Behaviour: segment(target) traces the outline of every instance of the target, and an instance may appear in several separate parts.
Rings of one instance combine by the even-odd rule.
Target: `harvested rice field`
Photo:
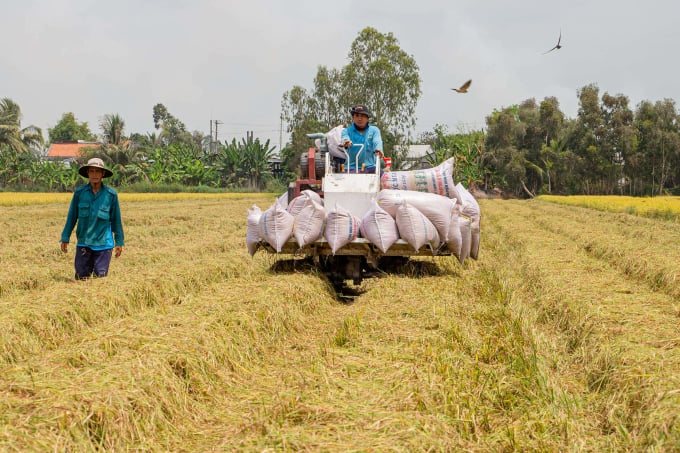
[[[108,278],[74,282],[72,249],[63,255],[58,242],[68,208],[69,196],[20,202],[16,193],[0,206],[0,451],[516,451],[680,451],[680,223],[672,219],[654,218],[536,200],[482,200],[482,238],[479,261],[468,260],[461,266],[453,257],[417,258],[398,271],[363,281],[351,302],[339,298],[325,278],[310,267],[280,264],[291,257],[246,252],[246,212],[254,203],[266,210],[276,196],[241,194],[191,197],[120,195],[127,243],[122,256],[113,260]]]

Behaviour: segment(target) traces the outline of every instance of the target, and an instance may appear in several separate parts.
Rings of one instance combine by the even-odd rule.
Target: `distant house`
[[[275,177],[279,177],[283,175],[283,170],[281,166],[281,160],[279,156],[272,156],[268,161],[269,166],[272,173]]]
[[[431,145],[409,145],[406,150],[404,159],[401,170],[409,170],[431,168],[431,159],[433,159],[435,154]],[[403,152],[404,148],[402,147],[397,150],[397,152]]]
[[[103,144],[99,142],[89,142],[80,140],[75,142],[69,142],[55,143],[51,144],[45,156],[47,160],[56,161],[61,161],[69,165],[77,159],[83,156],[87,148],[96,148]]]

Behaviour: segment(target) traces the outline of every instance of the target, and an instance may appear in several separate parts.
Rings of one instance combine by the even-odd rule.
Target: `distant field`
[[[653,218],[659,218],[671,220],[676,220],[680,219],[680,197],[676,196],[642,197],[614,196],[564,196],[542,195],[537,198],[539,199],[565,205],[580,206],[610,212],[618,212],[631,214]]]
[[[480,200],[483,215],[480,259],[461,266],[451,257],[420,258],[397,272],[363,282],[353,303],[340,301],[325,278],[306,266],[277,263],[292,256],[248,255],[245,243],[247,209],[256,204],[265,210],[276,198],[273,194],[121,196],[127,245],[106,279],[73,281],[73,253],[61,254],[58,242],[71,195],[20,203],[9,194],[0,195],[0,451],[676,451],[680,450],[680,230],[675,222],[537,200]]]
[[[216,199],[229,199],[233,200],[248,199],[257,199],[262,197],[262,194],[250,193],[121,193],[119,195],[121,202],[175,201],[197,199],[203,200]],[[30,193],[0,192],[0,206],[23,206],[70,202],[72,195],[71,193]]]

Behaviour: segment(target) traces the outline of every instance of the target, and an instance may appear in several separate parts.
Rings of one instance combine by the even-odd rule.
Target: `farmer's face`
[[[93,167],[89,167],[87,171],[88,177],[91,183],[92,183],[96,184],[101,182],[103,177],[104,173],[103,169]]]
[[[370,118],[366,115],[362,114],[356,114],[356,113],[352,115],[353,122],[359,127],[364,128],[367,124]]]

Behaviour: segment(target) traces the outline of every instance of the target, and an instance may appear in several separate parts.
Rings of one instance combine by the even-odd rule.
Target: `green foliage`
[[[31,125],[25,128],[21,128],[21,122],[22,116],[20,108],[15,102],[8,98],[3,98],[0,102],[0,152],[9,153],[13,159],[18,155],[28,152],[36,152],[41,148],[44,143],[41,129]]]
[[[455,171],[454,180],[462,182],[467,187],[484,185],[485,180],[483,171],[484,155],[484,145],[485,133],[481,131],[460,132],[455,134],[448,134],[446,126],[437,124],[432,132],[428,132],[420,135],[420,142],[432,146],[434,154],[429,163],[433,166],[438,165],[451,157],[455,158]]]
[[[22,128],[20,107],[8,98],[0,99],[0,188],[19,190],[69,191],[86,181],[77,174],[77,167],[90,157],[101,157],[114,172],[108,183],[118,187],[192,187],[251,191],[265,188],[284,189],[299,171],[300,155],[314,144],[305,134],[325,131],[348,120],[347,107],[354,102],[367,103],[375,114],[374,123],[381,127],[385,149],[393,159],[393,169],[399,169],[406,152],[403,144],[406,130],[413,124],[413,109],[420,92],[416,62],[401,50],[392,34],[384,35],[369,27],[363,30],[354,42],[348,56],[349,64],[341,69],[318,68],[311,92],[297,85],[283,95],[281,119],[286,121],[292,140],[280,153],[283,172],[275,176],[268,167],[275,148],[252,137],[221,144],[211,151],[208,136],[198,131],[192,132],[161,103],[153,107],[153,118],[157,133],[124,135],[125,121],[117,114],[106,114],[99,124],[105,144],[92,147],[70,168],[57,162],[43,162],[43,131],[33,126]],[[633,112],[625,95],[604,93],[601,97],[595,83],[578,89],[579,110],[576,119],[566,119],[555,97],[546,97],[539,103],[532,99],[493,111],[486,119],[486,131],[459,131],[450,135],[441,124],[420,137],[421,143],[430,143],[435,151],[430,164],[435,165],[451,157],[456,159],[456,180],[486,189],[499,188],[507,193],[527,197],[543,194],[609,194],[650,195],[677,193],[680,182],[680,120],[674,100],[642,101]],[[94,140],[95,135],[69,111],[49,133],[51,141]]]
[[[375,117],[374,121],[383,129],[398,135],[415,126],[415,109],[421,93],[419,71],[415,59],[400,48],[397,40],[392,33],[382,34],[372,27],[366,27],[353,42],[348,57],[349,63],[344,67],[342,80],[344,92],[342,97],[348,105],[357,104],[368,104]]]
[[[125,139],[124,133],[125,123],[123,119],[117,114],[105,114],[100,123],[100,128],[103,134],[104,142],[110,144],[118,146],[122,144]]]
[[[269,164],[275,148],[270,146],[269,139],[264,144],[258,139],[249,138],[238,142],[234,139],[229,143],[220,144],[215,154],[211,156],[210,161],[218,176],[220,185],[227,186],[245,186],[255,189],[262,189],[268,181],[273,178]]]
[[[90,130],[87,122],[78,123],[73,112],[68,112],[63,114],[59,122],[52,128],[48,128],[49,141],[53,143],[75,141],[81,140],[86,141],[96,141],[97,137]]]
[[[421,93],[418,67],[413,57],[407,54],[399,47],[397,39],[390,33],[382,34],[369,26],[361,31],[352,44],[348,56],[348,64],[339,70],[319,66],[314,81],[314,89],[308,92],[302,87],[295,86],[283,95],[281,104],[282,112],[281,117],[287,124],[287,131],[292,134],[291,157],[288,161],[290,171],[299,161],[299,156],[308,149],[311,144],[305,134],[326,131],[340,124],[348,125],[351,120],[348,111],[351,104],[367,104],[375,117],[370,120],[381,129],[385,150],[392,150],[396,144],[405,142],[408,130],[415,125],[415,109]]]
[[[122,193],[218,193],[233,192],[233,190],[203,185],[194,186],[190,186],[177,183],[159,183],[139,182],[124,186],[119,188],[118,191]]]
[[[195,144],[192,135],[188,132],[184,123],[170,114],[166,107],[162,104],[158,103],[153,108],[153,114],[154,126],[156,129],[160,129],[159,139],[164,145],[187,144]]]

